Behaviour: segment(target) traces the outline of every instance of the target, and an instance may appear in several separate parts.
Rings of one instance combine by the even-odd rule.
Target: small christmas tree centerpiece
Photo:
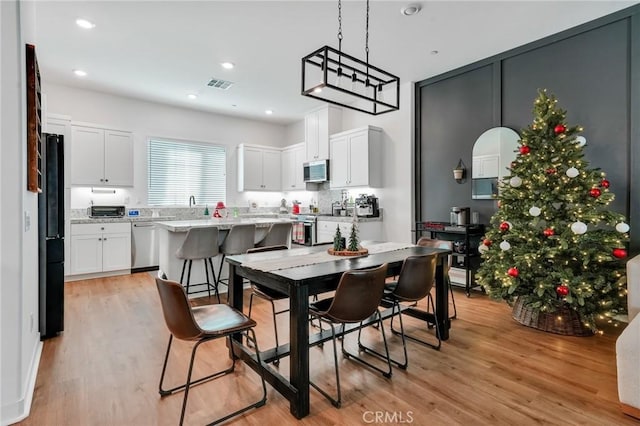
[[[606,209],[614,197],[605,174],[598,169],[589,168],[582,152],[587,139],[578,135],[583,128],[566,124],[566,112],[556,106],[556,99],[541,90],[534,104],[534,121],[522,131],[518,156],[509,168],[511,175],[502,180],[498,198],[498,209],[491,220],[491,226],[479,248],[484,260],[477,273],[478,281],[492,298],[505,300],[514,306],[513,318],[525,325],[550,332],[569,335],[590,335],[598,330],[596,321],[616,322],[615,316],[626,312],[626,292],[625,259],[629,228],[623,215]]]
[[[341,256],[360,256],[368,254],[368,249],[360,247],[356,220],[355,218],[352,224],[347,247],[345,247],[345,238],[342,237],[340,226],[338,225],[334,236],[333,247],[327,250],[329,254]]]

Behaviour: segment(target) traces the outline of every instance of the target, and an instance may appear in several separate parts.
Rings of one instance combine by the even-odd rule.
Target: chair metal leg
[[[194,381],[191,381],[192,372],[195,359],[196,352],[200,344],[214,339],[204,339],[197,342],[193,347],[189,365],[186,383],[168,390],[163,390],[162,387],[171,346],[174,335],[170,335],[160,380],[159,388],[159,392],[162,397],[169,395],[179,390],[184,389],[184,394],[179,425],[182,425],[184,420],[189,391],[192,386],[221,377],[234,371],[235,365],[235,360],[233,357],[231,367]],[[209,424],[214,425],[224,422],[229,419],[250,409],[263,406],[266,402],[267,391],[263,373],[260,373],[262,388],[262,396],[258,401],[233,412]],[[261,364],[260,354],[255,333],[253,329],[246,330],[247,339],[251,339],[256,349],[256,356],[258,364]],[[251,337],[248,336],[250,331]]]
[[[392,315],[391,313],[392,320],[395,315],[395,311],[396,305],[398,308],[398,313],[400,321],[402,344],[403,342],[404,361],[402,362],[398,361],[394,359],[389,355],[386,356],[375,350],[361,343],[360,336],[360,331],[358,337],[358,345],[359,349],[365,352],[379,357],[386,360],[400,368],[406,370],[408,364],[408,360],[406,344],[406,340],[405,338],[400,307],[396,300],[394,303],[392,306]],[[384,326],[381,320],[377,328],[381,328]]]
[[[335,399],[317,385],[310,380],[309,384],[317,390],[324,396],[337,408],[341,408],[341,392],[339,372],[337,354],[337,345],[334,324],[328,321],[325,321],[330,325],[332,333],[332,337],[334,357],[334,365],[336,378],[337,392],[337,399]],[[319,322],[322,323],[322,319],[318,317]]]
[[[208,269],[207,258],[203,259],[205,270],[206,282],[208,294],[209,299],[211,296],[211,284],[209,280],[209,276]]]
[[[430,308],[433,309],[434,320],[436,325],[435,326],[435,334],[438,341],[437,345],[428,342],[417,338],[413,336],[406,334],[403,330],[399,331],[393,328],[393,315],[391,321],[391,329],[394,334],[403,334],[407,338],[411,340],[422,344],[431,347],[436,350],[439,350],[441,346],[441,333],[439,329],[438,324],[437,316],[435,312],[435,307],[432,296],[427,294],[427,303],[431,305]],[[402,323],[400,328],[403,328]]]
[[[262,395],[261,399],[254,403],[248,405],[208,424],[208,426],[211,426],[223,423],[229,419],[247,411],[254,408],[258,408],[265,405],[267,398],[267,394],[266,385],[262,371],[259,375],[260,375],[262,386]],[[258,348],[258,344],[256,338],[255,333],[253,329],[248,329],[246,333],[247,340],[249,338],[249,331],[252,335],[251,340],[252,340],[256,349],[256,355],[257,363],[261,365],[260,353]]]
[[[188,296],[189,293],[190,277],[192,266],[192,260],[189,260],[189,263],[187,275],[186,292]]]
[[[276,354],[276,358],[278,353],[277,352],[279,345],[276,316],[276,310],[275,305],[273,300],[269,300],[272,310],[272,314],[274,329],[275,338]],[[273,361],[273,365],[278,365],[280,361],[279,362],[279,358],[277,358]]]
[[[226,259],[226,254],[223,253],[222,256],[221,262],[219,268],[218,275],[216,283],[216,287],[218,287],[218,286],[222,280],[221,278],[221,274],[224,263],[225,257]]]
[[[183,282],[184,275],[185,269],[187,262],[186,258],[183,263],[183,265],[180,280],[181,285]]]
[[[357,361],[379,372],[386,378],[392,378],[392,368],[384,328],[382,325],[382,318],[379,310],[377,310],[376,314],[378,318],[379,327],[382,334],[385,350],[386,355],[379,354],[372,350],[373,353],[378,355],[386,360],[388,369],[386,371],[356,355],[353,354],[344,349],[344,338],[342,345],[342,352],[344,356],[348,358],[352,358]],[[360,349],[365,346],[361,344],[360,340],[361,334],[361,327],[358,333],[358,344]]]
[[[450,319],[456,319],[457,317],[457,311],[456,307],[455,300],[452,283],[449,277],[447,277],[448,285],[449,292],[451,296],[451,300],[453,305],[453,315],[448,318]]]
[[[208,260],[213,277],[213,284],[216,297],[217,297],[218,303],[221,303],[218,289],[217,280],[215,273],[215,270],[213,265],[212,258],[208,258]]]

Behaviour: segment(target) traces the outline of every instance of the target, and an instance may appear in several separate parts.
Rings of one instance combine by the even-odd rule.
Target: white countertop
[[[156,225],[171,232],[185,232],[194,227],[217,227],[221,229],[230,229],[233,225],[240,224],[254,224],[258,227],[267,227],[274,223],[293,222],[296,220],[281,218],[225,218],[223,219],[210,219],[192,220],[156,222]]]

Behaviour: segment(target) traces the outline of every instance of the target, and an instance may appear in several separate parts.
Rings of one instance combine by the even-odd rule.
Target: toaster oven
[[[125,213],[125,206],[99,206],[95,205],[87,208],[87,215],[92,218],[116,217],[124,217]]]

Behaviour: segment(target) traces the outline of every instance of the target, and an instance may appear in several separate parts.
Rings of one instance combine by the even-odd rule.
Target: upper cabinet
[[[71,183],[75,185],[108,186],[133,186],[133,135],[129,132],[72,125],[71,150]]]
[[[338,132],[342,129],[342,109],[329,105],[308,113],[305,117],[305,142],[306,148],[305,161],[311,161],[330,158],[329,143],[329,135]]]
[[[472,178],[483,178],[498,177],[500,160],[500,155],[487,155],[477,156],[473,155],[472,172]]]
[[[281,153],[279,149],[250,145],[240,144],[238,147],[238,192],[254,190],[259,191],[281,191]]]
[[[282,176],[282,191],[290,191],[305,190],[306,186],[303,177],[303,164],[305,160],[305,144],[303,143],[298,144],[287,147],[282,151]]]
[[[382,187],[382,129],[371,126],[355,129],[331,135],[330,188],[361,187]]]

